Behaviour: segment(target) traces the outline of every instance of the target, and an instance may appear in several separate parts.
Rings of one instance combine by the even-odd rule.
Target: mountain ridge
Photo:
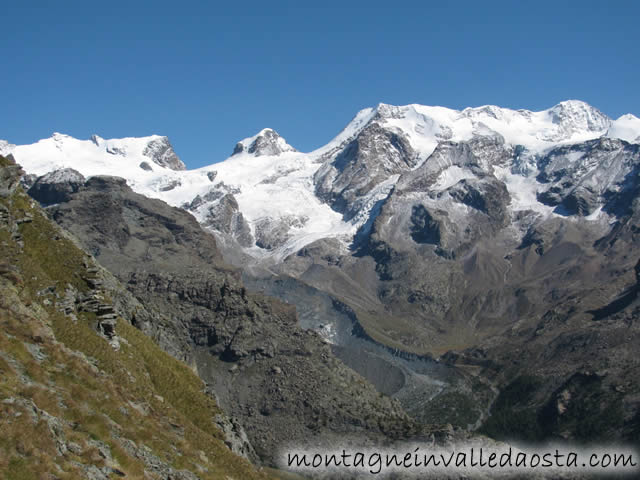
[[[316,331],[342,360],[375,384],[383,384],[376,372],[366,368],[368,361],[386,365],[395,378],[386,387],[408,413],[428,422],[439,417],[465,429],[484,426],[498,436],[505,431],[486,415],[495,391],[510,388],[520,378],[536,378],[531,399],[502,411],[505,416],[527,410],[522,435],[558,435],[565,424],[571,436],[580,434],[575,423],[556,417],[558,430],[541,426],[549,411],[553,412],[554,398],[568,387],[578,399],[606,398],[620,407],[617,422],[624,424],[638,412],[633,388],[623,387],[626,393],[609,398],[609,389],[628,382],[628,373],[637,360],[630,353],[636,332],[633,320],[637,302],[626,294],[637,282],[634,269],[639,257],[640,155],[635,116],[612,120],[584,102],[569,101],[540,112],[483,107],[458,111],[438,107],[381,105],[361,111],[331,142],[310,153],[277,150],[263,156],[247,151],[259,135],[224,162],[190,171],[148,170],[135,165],[117,169],[111,164],[74,160],[66,164],[55,150],[29,159],[28,148],[22,149],[25,169],[39,175],[75,164],[80,175],[117,174],[136,192],[188,210],[215,237],[226,261],[242,268],[247,284],[294,304],[301,313],[300,324]],[[40,188],[64,195],[75,188],[68,179],[24,177],[34,196]],[[596,379],[580,376],[601,364],[607,344],[620,363],[609,368],[609,376]],[[593,426],[603,439],[615,435],[606,421]],[[455,374],[467,369],[479,374],[480,382]],[[596,402],[590,416],[604,418]],[[460,417],[460,405],[476,405]],[[619,336],[629,326],[629,336]]]
[[[490,106],[454,110],[441,107],[428,107],[414,104],[400,107],[384,104],[359,111],[352,121],[329,143],[309,153],[298,152],[273,130],[268,128],[238,143],[235,152],[226,161],[192,170],[185,170],[179,158],[171,171],[161,159],[148,158],[139,144],[157,141],[170,145],[166,137],[144,137],[140,139],[104,140],[94,136],[92,144],[58,135],[29,146],[0,145],[5,154],[12,151],[31,174],[41,175],[53,169],[68,167],[76,169],[85,176],[108,174],[125,177],[136,192],[162,199],[175,206],[186,206],[205,226],[211,209],[226,195],[239,205],[232,214],[241,231],[249,233],[242,242],[249,255],[259,258],[272,255],[279,259],[320,238],[329,237],[344,238],[345,246],[368,220],[373,206],[387,196],[399,173],[417,168],[431,156],[438,145],[448,141],[461,142],[480,136],[493,136],[515,146],[522,145],[530,164],[536,155],[564,144],[578,143],[609,135],[616,135],[634,143],[640,136],[640,120],[629,114],[613,121],[585,102],[570,100],[543,111],[513,110]],[[341,163],[347,161],[344,150],[350,148],[352,153],[374,145],[385,146],[383,151],[373,152],[374,161],[357,164],[369,172],[358,180],[353,178],[354,172],[339,172]],[[369,143],[360,145],[364,139],[360,134],[375,127],[379,133],[371,132]],[[379,161],[395,155],[401,163],[394,165]],[[86,147],[91,145],[102,154],[89,154]],[[466,173],[452,169],[452,174],[464,179]],[[213,199],[194,205],[196,197]],[[537,183],[528,182],[528,189],[541,187]],[[227,226],[218,226],[221,233],[232,229]],[[533,206],[543,210],[543,204],[534,201]],[[521,183],[522,175],[510,179]],[[332,158],[341,153],[337,163]],[[82,157],[81,164],[72,160]]]

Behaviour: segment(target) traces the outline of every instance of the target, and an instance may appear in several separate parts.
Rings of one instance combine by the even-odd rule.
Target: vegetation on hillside
[[[88,291],[87,268],[97,268],[90,257],[76,246],[23,192],[6,171],[13,162],[0,156],[0,187],[5,187],[0,200],[0,369],[0,476],[7,479],[138,478],[212,479],[229,478],[241,479],[264,478],[269,476],[228,450],[213,419],[219,410],[213,399],[204,393],[202,381],[188,367],[162,351],[147,337],[120,317],[115,325],[121,348],[115,350],[106,339],[95,330],[96,313],[78,311],[68,316],[60,311],[62,299],[70,288],[79,292]]]

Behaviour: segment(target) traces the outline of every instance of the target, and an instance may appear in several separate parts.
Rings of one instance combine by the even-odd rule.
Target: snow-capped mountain
[[[637,370],[638,318],[640,295],[640,119],[628,114],[614,120],[582,101],[566,101],[544,111],[513,110],[491,106],[458,110],[418,105],[394,106],[384,104],[362,110],[332,141],[310,153],[299,152],[270,128],[239,142],[225,161],[186,171],[165,137],[107,140],[96,137],[85,141],[57,134],[36,144],[19,146],[0,141],[0,153],[12,153],[29,175],[23,179],[32,197],[49,207],[52,216],[86,194],[108,203],[110,192],[99,184],[117,184],[119,190],[128,190],[119,179],[84,179],[94,175],[122,176],[134,191],[185,209],[216,236],[226,261],[242,267],[247,290],[261,290],[295,305],[301,326],[318,331],[354,370],[375,381],[400,378],[392,393],[412,415],[434,415],[440,420],[443,405],[464,428],[483,419],[485,411],[461,418],[460,391],[434,390],[434,363],[424,362],[423,355],[439,356],[447,365],[470,367],[466,393],[477,403],[477,387],[484,382],[523,388],[517,379],[532,379],[515,414],[534,412],[524,426],[551,418],[560,437],[572,428],[572,415],[561,417],[566,409],[594,405],[594,416],[609,410],[620,413],[620,418],[636,420],[640,407],[638,386],[630,380]],[[130,219],[137,232],[145,232],[146,224]],[[179,226],[169,233],[182,242]]]
[[[233,155],[240,153],[245,152],[258,156],[277,156],[285,152],[295,152],[296,150],[290,145],[272,129],[266,128],[255,135],[247,138],[237,143],[233,151]]]
[[[571,195],[586,191],[589,208],[579,208],[581,215],[595,219],[602,206],[598,198],[619,187],[630,167],[629,161],[606,165],[591,156],[590,140],[609,138],[638,143],[640,139],[640,119],[628,114],[614,121],[584,102],[567,100],[545,111],[513,110],[491,106],[456,110],[418,105],[394,106],[384,104],[360,111],[339,135],[322,148],[309,153],[298,152],[271,128],[239,142],[228,160],[195,170],[187,170],[172,148],[167,138],[158,136],[106,140],[94,135],[90,140],[79,140],[57,133],[32,145],[16,146],[0,142],[0,151],[13,154],[29,174],[41,175],[62,168],[72,168],[84,176],[113,175],[124,177],[135,191],[188,209],[205,225],[223,236],[232,237],[253,256],[282,258],[321,238],[338,238],[346,248],[360,228],[372,223],[374,210],[394,189],[419,179],[434,204],[452,197],[442,193],[456,185],[489,175],[507,188],[510,215],[522,210],[532,210],[545,215],[565,215],[559,205]],[[452,146],[473,142],[473,160],[452,159]],[[624,148],[620,141],[612,141],[610,148]],[[568,171],[573,183],[568,185],[564,175]],[[492,138],[491,142],[477,143],[482,138]]]
[[[0,151],[6,154],[13,153],[24,160],[28,173],[40,175],[60,167],[76,168],[86,176],[105,174],[120,171],[120,176],[135,178],[138,171],[183,171],[187,168],[174,151],[167,137],[155,135],[146,137],[114,139],[107,140],[93,134],[89,140],[81,140],[59,133],[55,133],[49,138],[41,140],[34,144],[17,146],[0,140]]]

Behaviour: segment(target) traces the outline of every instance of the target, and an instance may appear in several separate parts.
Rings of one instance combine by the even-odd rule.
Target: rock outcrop
[[[71,194],[77,191],[80,186],[84,184],[85,179],[80,173],[73,169],[69,168],[65,168],[51,172],[35,180],[28,191],[29,195],[44,205],[48,205],[63,202],[69,200]]]
[[[291,147],[275,130],[267,128],[261,131],[253,137],[250,137],[237,143],[233,151],[232,155],[236,155],[243,152],[257,156],[276,156],[286,152],[296,152],[295,148]]]
[[[160,166],[179,171],[186,170],[186,167],[177,155],[167,137],[157,137],[149,142],[143,152],[143,154],[152,160],[156,164]]]

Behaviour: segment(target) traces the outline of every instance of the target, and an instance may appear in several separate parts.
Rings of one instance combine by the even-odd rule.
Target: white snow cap
[[[394,187],[400,175],[393,175],[364,195],[362,213],[348,221],[316,195],[314,177],[325,162],[332,162],[339,153],[368,126],[374,122],[383,128],[404,135],[419,157],[415,169],[425,162],[441,142],[467,141],[476,136],[499,136],[508,144],[524,146],[529,153],[519,161],[528,161],[552,148],[604,137],[619,138],[628,142],[640,143],[640,119],[626,114],[615,121],[582,101],[569,100],[543,111],[516,110],[489,105],[461,110],[419,105],[396,106],[383,104],[361,110],[335,138],[314,152],[299,153],[272,129],[267,128],[239,142],[232,156],[224,161],[194,170],[180,170],[168,139],[160,136],[138,138],[104,139],[96,135],[87,140],[79,140],[59,133],[31,145],[16,146],[0,141],[0,154],[12,153],[28,174],[42,175],[61,168],[72,168],[84,176],[109,175],[124,177],[131,188],[141,194],[161,199],[174,206],[192,205],[195,198],[200,196],[200,202],[190,210],[199,221],[205,222],[210,208],[226,194],[232,194],[253,234],[269,225],[284,232],[282,245],[269,252],[256,246],[246,249],[249,254],[283,257],[320,238],[338,237],[348,243],[367,217],[369,210]],[[539,187],[534,162],[517,169],[494,167],[494,174],[506,184],[512,199],[511,210],[531,209],[548,216],[553,208],[539,203],[536,194]],[[434,188],[443,190],[465,178],[473,178],[474,173],[464,168],[450,168],[438,178]],[[566,161],[576,161],[569,154]]]
[[[640,143],[640,119],[631,114],[621,115],[617,120],[612,122],[609,130],[607,136],[624,140],[631,143]]]
[[[431,154],[438,142],[444,140],[457,141],[466,141],[477,135],[501,135],[507,143],[524,146],[533,151],[544,150],[562,143],[574,143],[588,140],[605,135],[610,128],[612,120],[597,109],[582,101],[568,99],[544,111],[515,110],[489,105],[458,110],[441,107],[424,106],[416,104],[401,106],[378,104],[373,118],[385,125],[397,128],[407,135],[413,148],[425,157]]]
[[[235,147],[232,155],[243,153],[248,153],[257,156],[269,155],[270,156],[279,155],[285,152],[294,152],[297,150],[290,145],[274,130],[270,128],[265,128],[255,135],[244,139],[237,143]]]

